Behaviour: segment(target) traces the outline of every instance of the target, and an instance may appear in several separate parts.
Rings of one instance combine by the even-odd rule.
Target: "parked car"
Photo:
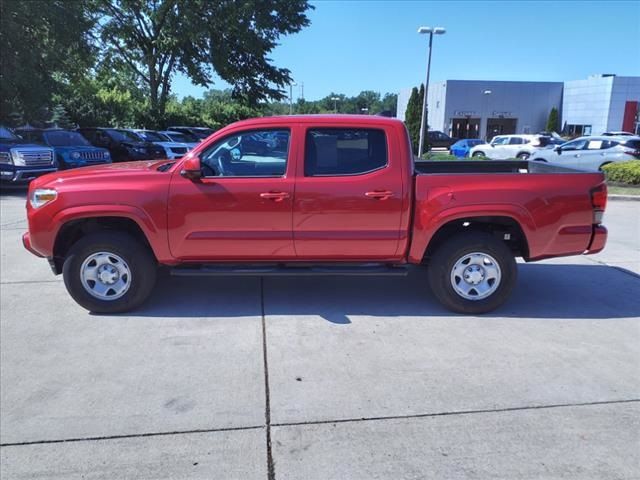
[[[205,127],[197,127],[177,126],[173,126],[166,129],[170,131],[175,131],[189,134],[197,138],[201,141],[205,139],[215,132],[213,129]]]
[[[191,149],[192,149],[199,145],[200,141],[198,138],[186,133],[174,131],[170,131],[161,131],[155,132],[165,137],[167,142],[168,141],[180,143],[187,145]]]
[[[66,289],[79,304],[92,311],[107,313],[127,311],[141,304],[152,292],[159,264],[178,276],[239,275],[406,275],[408,264],[426,265],[432,293],[448,308],[458,312],[476,314],[491,311],[507,300],[517,280],[516,256],[531,261],[560,256],[600,252],[604,247],[608,232],[601,224],[608,194],[603,174],[581,172],[538,162],[514,161],[440,161],[414,162],[407,131],[402,121],[378,116],[314,115],[252,119],[229,125],[208,138],[195,154],[173,162],[162,161],[91,167],[44,176],[31,183],[27,206],[29,231],[23,235],[24,246],[34,254],[48,258],[54,273],[63,273]],[[292,149],[273,148],[259,155],[239,155],[233,152],[245,137],[275,130],[287,135]]]
[[[637,136],[633,133],[622,131],[609,131],[611,132],[606,132],[602,133],[602,136],[619,136],[617,137],[624,136]]]
[[[590,171],[599,171],[605,165],[609,163],[640,159],[640,137],[634,136],[593,136],[589,137],[582,137],[565,143],[552,149],[540,150],[531,157],[535,161],[541,161],[578,169]]]
[[[178,159],[185,155],[191,148],[186,144],[167,140],[167,137],[155,131],[136,129],[132,131],[138,135],[143,141],[150,142],[163,147],[166,153],[166,158],[171,159]]]
[[[480,139],[463,139],[458,141],[451,145],[449,152],[451,155],[462,158],[469,156],[469,152],[472,147],[482,144],[484,142]]]
[[[106,148],[93,147],[79,132],[60,129],[16,129],[16,133],[27,140],[53,148],[58,165],[60,170],[98,164],[111,163],[111,157],[109,152]]]
[[[475,157],[485,157],[495,160],[501,160],[513,158],[517,158],[521,160],[526,160],[535,152],[550,145],[552,141],[552,137],[538,135],[522,134],[520,135],[500,135],[493,137],[490,143],[482,143],[471,148],[470,152],[470,156]]]
[[[166,158],[166,152],[161,146],[142,140],[137,134],[125,129],[99,128],[80,128],[78,130],[92,145],[105,148],[109,150],[113,162],[121,162],[137,160],[145,160],[162,159]]]
[[[427,135],[427,141],[429,150],[436,149],[448,149],[458,140],[455,138],[453,138],[440,131],[428,130]]]
[[[4,182],[19,183],[25,183],[41,175],[52,172],[57,171],[57,165],[54,153],[51,148],[38,145],[29,142],[16,135],[6,127],[0,126],[0,181]]]

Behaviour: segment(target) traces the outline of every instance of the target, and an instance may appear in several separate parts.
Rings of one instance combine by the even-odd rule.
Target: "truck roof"
[[[401,120],[382,116],[349,114],[309,114],[305,115],[291,115],[279,116],[261,117],[244,120],[235,123],[234,125],[245,125],[266,126],[285,123],[301,123],[328,124],[343,123],[347,124],[355,122],[359,124],[384,125],[395,125],[404,124]]]

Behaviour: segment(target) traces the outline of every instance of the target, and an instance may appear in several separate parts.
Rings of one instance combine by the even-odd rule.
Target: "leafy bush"
[[[640,185],[640,160],[633,160],[631,161],[611,163],[602,168],[608,181],[633,185]]]
[[[422,155],[421,160],[440,161],[449,161],[464,160],[462,159],[444,152],[427,152]]]

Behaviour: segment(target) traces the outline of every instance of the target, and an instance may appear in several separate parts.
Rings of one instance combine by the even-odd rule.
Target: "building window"
[[[566,126],[566,134],[572,137],[586,136],[591,135],[592,131],[592,125],[583,125],[571,124]]]

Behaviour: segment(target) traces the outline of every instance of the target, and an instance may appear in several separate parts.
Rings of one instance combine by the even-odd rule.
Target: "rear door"
[[[298,174],[293,211],[294,244],[298,258],[304,260],[341,260],[390,259],[395,258],[399,242],[403,192],[401,160],[396,141],[390,141],[393,130],[389,128],[364,126],[360,128],[333,126],[315,126],[309,125],[304,127],[304,171]]]

